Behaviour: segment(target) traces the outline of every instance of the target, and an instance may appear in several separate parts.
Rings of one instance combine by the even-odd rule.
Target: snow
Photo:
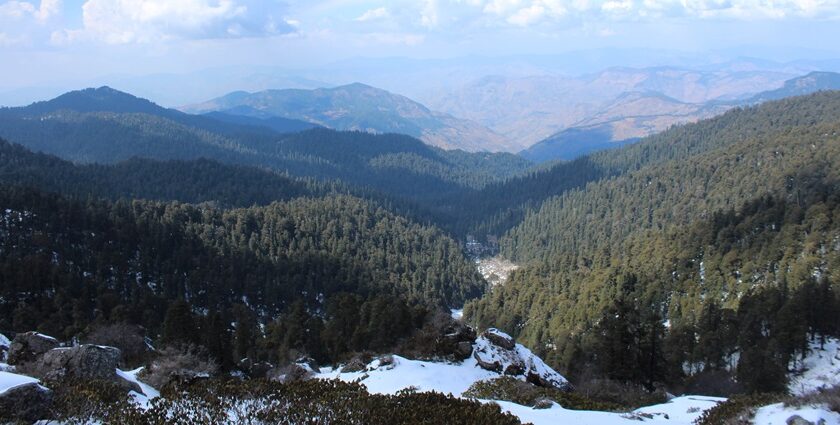
[[[472,357],[459,364],[455,363],[430,362],[408,359],[400,356],[394,355],[392,365],[380,368],[377,359],[368,366],[369,371],[341,373],[329,368],[324,368],[321,373],[314,375],[318,379],[337,379],[347,382],[359,382],[365,385],[369,392],[379,394],[394,394],[400,390],[411,387],[419,391],[435,391],[456,396],[460,396],[475,382],[499,377],[497,373],[481,369]]]
[[[722,398],[695,396],[684,396],[675,398],[667,403],[645,407],[629,413],[621,413],[594,411],[571,410],[563,408],[555,403],[550,409],[535,409],[509,402],[501,401],[495,401],[504,411],[515,415],[524,423],[530,422],[534,425],[572,424],[577,425],[624,425],[644,423],[651,424],[691,425],[706,410],[726,400]]]
[[[314,375],[318,379],[337,379],[347,382],[358,382],[366,386],[369,392],[379,394],[394,394],[403,389],[412,388],[417,391],[434,391],[459,397],[475,382],[497,378],[499,374],[480,368],[475,359],[471,357],[461,363],[448,363],[413,360],[394,355],[392,364],[380,367],[378,361],[371,362],[367,371],[343,373],[329,368],[323,368],[321,373]],[[627,425],[639,423],[639,417],[629,413],[621,413],[590,411],[580,411],[565,409],[556,404],[551,409],[536,409],[506,401],[480,400],[487,403],[496,403],[505,411],[517,416],[524,423],[530,422],[536,425],[553,425],[567,423],[578,425]],[[694,396],[686,396],[673,399],[667,403],[642,408],[634,412],[654,415],[651,419],[645,419],[645,423],[656,424],[689,425],[707,409],[725,400],[721,398]]]
[[[463,308],[459,309],[451,309],[451,316],[454,320],[458,320],[458,321],[462,320],[463,316]]]
[[[509,350],[494,344],[483,335],[476,339],[474,346],[474,355],[478,356],[483,364],[500,364],[500,372],[508,373],[509,368],[523,372],[519,378],[524,380],[527,375],[536,375],[557,388],[563,388],[569,385],[565,377],[555,371],[527,348],[520,344],[515,344],[513,350]],[[491,328],[486,331],[487,335],[492,335],[499,339],[512,341],[511,337],[497,329]]]
[[[135,402],[141,407],[145,409],[149,409],[151,400],[152,400],[160,396],[160,392],[137,379],[137,375],[144,369],[142,367],[129,371],[124,371],[116,368],[117,375],[126,380],[138,384],[143,393],[143,395],[131,390],[130,394]]]
[[[760,408],[757,411],[753,421],[754,425],[786,425],[788,418],[797,415],[812,423],[821,423],[818,421],[823,420],[825,424],[840,424],[840,413],[830,411],[826,406],[807,406],[797,407],[791,406],[785,407],[782,403],[778,403]]]
[[[46,339],[54,341],[58,341],[57,339],[51,336],[36,332],[35,335],[40,337]]]
[[[818,342],[811,342],[810,345],[811,350],[802,363],[802,368],[803,372],[797,373],[790,377],[789,388],[790,393],[794,395],[802,395],[807,393],[814,392],[820,389],[840,385],[840,340],[833,338],[828,338],[822,350]]]
[[[0,335],[0,347],[9,347],[11,343],[10,341],[5,335],[1,334]]]
[[[0,395],[11,389],[21,386],[29,384],[38,384],[40,381],[37,379],[30,377],[16,374],[8,372],[0,371]]]

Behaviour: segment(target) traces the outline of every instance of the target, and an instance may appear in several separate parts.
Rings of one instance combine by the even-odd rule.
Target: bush
[[[157,352],[157,356],[140,374],[139,378],[156,389],[165,387],[174,381],[190,381],[196,378],[206,378],[214,376],[218,371],[218,366],[203,349],[191,345],[171,346],[167,347]]]
[[[85,409],[85,415],[75,413],[73,404],[61,403],[66,410],[55,417],[74,418],[67,423],[81,423],[81,419],[129,425],[150,424],[176,424],[187,423],[194,425],[226,423],[249,424],[333,424],[360,423],[376,425],[395,424],[441,424],[479,425],[488,424],[512,425],[520,423],[517,418],[501,411],[498,405],[460,399],[437,393],[420,393],[402,392],[396,395],[383,395],[369,394],[363,385],[332,381],[314,380],[284,384],[262,380],[209,379],[185,383],[174,383],[162,391],[162,396],[154,401],[149,409],[145,411],[129,406],[113,398],[113,394],[106,389],[82,386],[69,387],[66,392],[70,395],[77,394],[95,407]]]
[[[628,410],[632,410],[640,407],[663,403],[668,400],[667,394],[661,389],[651,392],[640,385],[605,379],[591,379],[580,383],[576,385],[576,392],[587,399],[597,400],[601,402],[617,404]]]
[[[613,403],[596,401],[576,393],[570,393],[551,388],[540,387],[511,377],[504,376],[490,380],[476,382],[462,395],[466,397],[489,400],[502,400],[533,407],[546,408],[547,401],[553,401],[567,409],[578,410],[589,410],[620,411],[624,410],[623,406]]]
[[[780,402],[785,397],[780,394],[774,394],[758,393],[747,395],[737,395],[718,405],[704,412],[695,422],[697,425],[748,425],[752,423],[752,419],[757,408],[763,406]]]
[[[785,400],[785,406],[792,406],[823,405],[827,406],[830,410],[840,413],[840,386],[835,386],[826,389]]]

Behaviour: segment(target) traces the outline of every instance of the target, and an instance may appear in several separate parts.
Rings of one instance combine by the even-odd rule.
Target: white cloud
[[[197,39],[255,37],[289,33],[296,31],[296,22],[283,18],[284,5],[274,1],[236,0],[87,0],[82,7],[83,29],[56,31],[51,39],[56,43],[87,39],[96,40],[111,44],[139,43],[173,39]]]
[[[0,32],[0,47],[6,47],[15,45],[23,43],[26,40],[22,37],[14,37],[10,36],[6,33]]]
[[[439,17],[438,0],[425,0],[424,6],[421,11],[421,25],[428,28],[436,27],[439,21]]]
[[[42,0],[37,8],[34,3],[23,1],[11,0],[4,3],[0,4],[0,17],[16,19],[28,18],[30,17],[42,22],[47,20],[60,13],[62,4],[60,0]]]
[[[379,8],[368,10],[354,20],[361,22],[375,20],[385,18],[389,16],[388,10],[384,7],[379,7]]]

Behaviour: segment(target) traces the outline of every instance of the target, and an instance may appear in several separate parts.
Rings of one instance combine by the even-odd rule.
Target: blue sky
[[[522,54],[549,55],[568,51],[609,47],[668,49],[685,51],[740,50],[745,54],[781,47],[786,54],[833,56],[840,47],[840,0],[427,0],[407,1],[329,0],[325,1],[177,0],[0,0],[0,79],[4,88],[42,84],[54,80],[118,74],[138,75],[160,72],[184,72],[230,64],[300,67],[315,66],[353,57],[445,58],[470,55],[495,56]]]

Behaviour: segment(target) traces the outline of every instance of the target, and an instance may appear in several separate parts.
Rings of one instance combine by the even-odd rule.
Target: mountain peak
[[[81,112],[105,112],[128,113],[160,113],[167,110],[150,101],[118,90],[107,86],[103,86],[96,88],[89,88],[68,92],[48,101],[37,102],[21,109],[24,113],[33,114],[41,114],[54,112],[60,110],[71,110]]]

